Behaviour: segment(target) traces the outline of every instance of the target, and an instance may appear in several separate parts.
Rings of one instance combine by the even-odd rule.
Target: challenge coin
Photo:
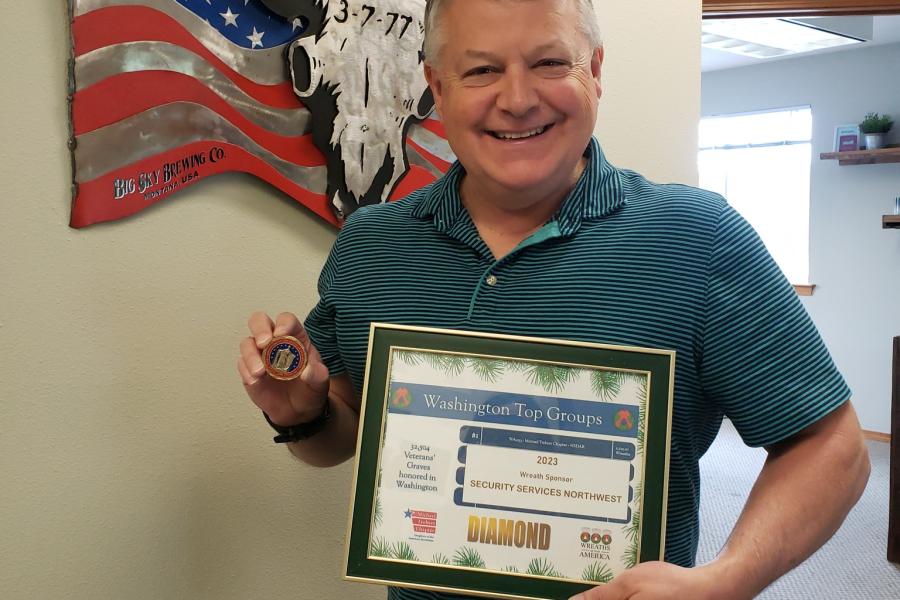
[[[263,360],[266,371],[271,377],[281,380],[291,380],[298,377],[307,363],[307,354],[300,341],[291,336],[280,336],[274,338],[268,343],[263,352]]]

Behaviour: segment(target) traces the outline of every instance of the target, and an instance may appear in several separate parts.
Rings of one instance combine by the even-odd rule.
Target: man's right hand
[[[256,311],[248,320],[250,336],[241,340],[237,367],[248,396],[275,424],[289,426],[311,421],[320,415],[329,393],[329,372],[298,318],[293,313],[280,313],[274,321],[265,313]],[[307,352],[308,362],[298,378],[288,381],[277,380],[269,376],[264,367],[261,352],[273,337],[288,335],[297,338]]]

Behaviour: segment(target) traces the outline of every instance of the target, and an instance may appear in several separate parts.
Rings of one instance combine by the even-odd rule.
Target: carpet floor
[[[900,600],[900,568],[885,559],[888,521],[889,443],[869,441],[868,445],[872,464],[872,472],[865,492],[840,529],[830,541],[804,563],[767,588],[758,598],[765,600],[786,600],[838,598],[842,600]],[[698,565],[711,560],[725,542],[745,502],[751,486],[764,462],[765,450],[746,447],[731,423],[726,420],[716,441],[701,461],[702,484],[701,499],[701,532],[698,556]]]

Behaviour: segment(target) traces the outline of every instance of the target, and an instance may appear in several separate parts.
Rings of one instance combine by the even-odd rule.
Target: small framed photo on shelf
[[[860,130],[858,125],[842,125],[835,128],[834,147],[834,152],[857,151],[860,147]]]

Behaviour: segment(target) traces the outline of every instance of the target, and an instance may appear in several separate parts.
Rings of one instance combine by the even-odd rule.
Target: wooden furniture
[[[889,503],[888,524],[887,559],[891,562],[900,564],[900,336],[893,338],[893,358],[891,428],[890,463]]]
[[[882,225],[884,229],[893,228],[900,228],[900,215],[883,215],[882,220]]]
[[[805,15],[825,16],[871,14],[891,14],[900,12],[900,1],[896,0],[703,0],[703,13],[705,18],[738,17],[776,17]]]
[[[894,147],[875,150],[867,150],[836,152],[821,153],[820,158],[824,160],[839,160],[840,165],[880,164],[885,163],[895,163],[900,162],[900,148]]]

